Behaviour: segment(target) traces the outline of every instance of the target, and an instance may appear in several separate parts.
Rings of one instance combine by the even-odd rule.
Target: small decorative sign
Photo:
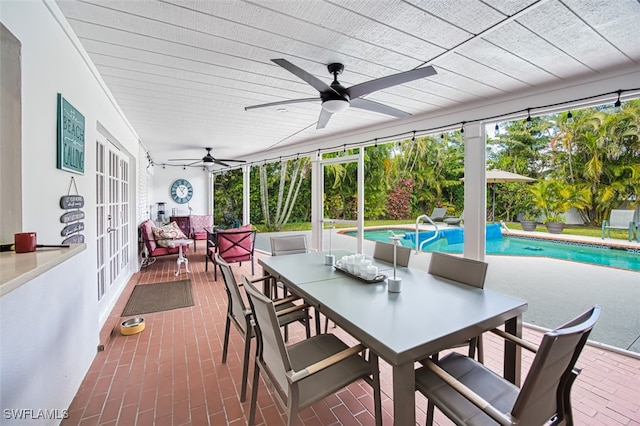
[[[85,147],[85,117],[58,93],[57,106],[57,168],[75,173],[84,174]]]
[[[84,197],[78,194],[77,186],[73,177],[71,177],[71,181],[68,190],[67,195],[61,196],[59,206],[67,211],[61,215],[60,220],[61,223],[68,224],[61,230],[61,236],[66,237],[61,244],[84,243],[84,235],[79,233],[84,230],[84,223],[80,221],[85,218],[85,213],[80,208],[84,206]],[[70,195],[72,187],[75,189],[75,195]]]
[[[85,215],[83,211],[77,210],[73,211],[69,211],[63,214],[60,218],[61,223],[67,223],[77,221],[84,219]]]
[[[75,234],[63,240],[62,244],[67,244],[84,243],[84,235],[80,234]]]
[[[61,232],[61,236],[66,237],[74,233],[79,232],[84,230],[84,223],[82,222],[75,222],[71,224],[66,226],[65,226]]]
[[[83,196],[77,195],[69,195],[61,197],[60,202],[60,207],[64,209],[81,208],[84,206],[84,200]]]

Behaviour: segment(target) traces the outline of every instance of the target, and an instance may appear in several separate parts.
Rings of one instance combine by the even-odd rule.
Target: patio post
[[[464,151],[464,174],[465,178],[464,183],[464,243],[463,254],[466,258],[484,261],[486,246],[486,161],[485,157],[486,145],[484,125],[481,121],[464,125],[465,146]]]

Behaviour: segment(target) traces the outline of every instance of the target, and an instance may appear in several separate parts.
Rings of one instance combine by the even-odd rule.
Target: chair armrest
[[[306,309],[310,306],[309,305],[305,303],[297,305],[291,307],[280,310],[276,312],[276,316],[280,317],[281,316],[297,311],[301,310]]]
[[[278,306],[287,303],[292,302],[298,300],[302,299],[301,298],[295,295],[292,295],[285,298],[274,300],[273,303],[274,306]]]
[[[493,329],[489,331],[511,341],[516,344],[532,352],[533,353],[537,353],[538,347],[531,343],[511,334],[499,329]]]
[[[298,371],[290,370],[292,371],[287,372],[287,377],[290,383],[294,383],[329,367],[365,350],[367,348],[362,344],[358,344],[358,345],[345,349],[337,353],[315,363],[310,365],[303,369]]]
[[[510,416],[506,415],[495,408],[487,401],[448,373],[430,359],[428,358],[420,362],[423,363],[422,364],[461,395],[468,400],[501,425],[506,426],[510,426],[514,424],[512,421]]]
[[[262,277],[256,278],[249,280],[252,284],[256,283],[270,279],[274,279],[273,276],[269,275],[263,275]]]

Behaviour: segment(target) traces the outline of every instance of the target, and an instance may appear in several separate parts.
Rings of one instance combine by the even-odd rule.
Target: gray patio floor
[[[527,301],[530,307],[523,317],[525,323],[534,327],[549,329],[556,327],[597,303],[602,306],[601,318],[591,334],[591,342],[630,352],[640,358],[640,273],[613,268],[590,265],[576,262],[545,258],[488,255],[486,260],[489,264],[485,288],[517,297]],[[356,251],[356,239],[333,232],[332,247]],[[430,253],[413,253],[410,262],[410,267],[426,271],[430,260]],[[256,249],[270,254],[269,238],[274,233],[257,233]],[[371,256],[375,242],[364,240],[364,254]],[[309,239],[310,231],[278,233],[276,234],[306,234]],[[328,233],[325,231],[325,247]]]

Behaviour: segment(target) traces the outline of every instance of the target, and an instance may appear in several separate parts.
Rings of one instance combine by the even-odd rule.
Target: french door
[[[128,277],[131,256],[130,199],[130,168],[128,156],[100,134],[96,143],[96,206],[97,256],[96,260],[97,272],[97,292],[102,318],[107,314],[113,302],[110,292],[116,292]]]

